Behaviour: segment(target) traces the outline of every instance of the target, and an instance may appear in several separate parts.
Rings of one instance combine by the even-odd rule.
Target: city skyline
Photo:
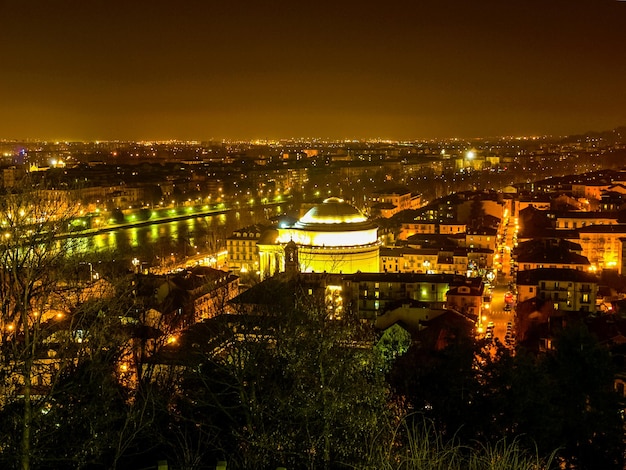
[[[609,129],[626,124],[626,66],[621,59],[625,35],[626,3],[615,0],[497,2],[493,0],[474,2],[355,2],[296,4],[280,1],[258,4],[189,1],[182,6],[164,2],[88,2],[61,0],[43,3],[32,1],[0,1],[0,15],[5,20],[0,31],[0,55],[8,65],[0,76],[0,139],[139,140],[277,139],[302,137],[405,140],[453,137],[466,138],[505,135],[561,135]]]

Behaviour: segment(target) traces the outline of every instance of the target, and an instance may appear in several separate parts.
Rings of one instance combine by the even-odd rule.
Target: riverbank
[[[288,201],[284,200],[279,202],[274,202],[252,206],[242,207],[238,206],[227,206],[225,202],[211,208],[205,206],[198,208],[191,206],[179,208],[162,208],[155,210],[151,210],[150,216],[146,219],[142,219],[141,210],[132,210],[119,213],[126,221],[118,223],[107,223],[94,227],[79,230],[74,228],[69,233],[59,234],[59,238],[70,238],[88,237],[121,229],[127,229],[137,227],[141,227],[197,218],[229,213],[234,210],[252,210],[277,206],[283,204],[288,204]],[[83,221],[87,219],[95,219],[97,216],[91,215],[82,219]],[[159,215],[159,212],[165,212],[167,215]],[[98,219],[102,219],[105,217],[99,216]],[[76,225],[74,227],[78,227],[81,225]]]
[[[150,217],[148,220],[132,221],[115,224],[109,224],[99,227],[80,230],[75,230],[65,234],[60,235],[59,237],[86,237],[121,229],[146,226],[171,222],[181,220],[185,220],[200,217],[223,214],[231,211],[235,208],[229,207],[223,208],[197,211],[154,218]]]

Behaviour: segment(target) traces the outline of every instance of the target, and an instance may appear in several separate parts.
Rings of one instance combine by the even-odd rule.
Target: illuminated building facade
[[[471,230],[466,233],[466,246],[469,248],[480,248],[490,250],[494,253],[496,251],[497,233],[496,229],[484,227],[477,230]]]
[[[622,269],[622,256],[623,248],[620,239],[626,237],[626,224],[621,224],[601,225],[591,225],[578,229],[579,240],[572,240],[579,243],[582,248],[582,255],[587,257],[591,264],[592,270],[613,269],[621,273]]]
[[[379,215],[385,218],[389,218],[395,214],[404,210],[414,209],[420,206],[420,196],[414,196],[407,188],[396,188],[393,190],[382,190],[376,191],[371,195],[369,204],[372,215]]]
[[[451,234],[466,233],[467,228],[466,224],[457,222],[452,222],[448,223],[443,223],[439,224],[439,233],[444,234]]]
[[[468,267],[468,251],[462,248],[448,250],[444,250],[436,248],[422,248],[400,247],[398,248],[381,248],[381,271],[394,273],[403,272],[426,273],[431,274],[466,274]]]
[[[312,208],[294,224],[289,226],[278,226],[276,241],[258,245],[261,272],[270,275],[285,269],[285,260],[284,247],[292,241],[297,247],[297,255],[300,272],[352,273],[358,272],[378,272],[380,243],[378,239],[378,227],[353,206],[338,198],[330,198]]]
[[[415,234],[433,234],[437,233],[437,223],[432,222],[420,221],[409,223],[402,223],[400,232],[397,239],[404,240],[410,237]]]
[[[454,310],[469,315],[473,316],[477,319],[481,312],[483,299],[484,285],[480,282],[473,285],[469,284],[452,287],[447,293],[447,297],[446,308]]]
[[[257,224],[237,230],[226,240],[227,244],[228,259],[227,263],[229,269],[238,275],[250,272],[256,272],[259,268],[259,263],[257,245],[262,233],[266,230],[265,226]]]
[[[355,312],[360,318],[376,318],[387,310],[388,304],[401,300],[412,300],[427,304],[431,308],[440,309],[445,308],[448,291],[453,287],[459,285],[465,285],[468,279],[464,276],[449,274],[401,273],[368,273],[364,272],[345,277],[343,287],[344,295],[349,299]],[[481,279],[477,278],[472,282],[481,283]]]
[[[546,268],[521,271],[517,273],[518,300],[520,303],[535,297],[551,302],[555,311],[583,311],[590,312],[595,310],[596,296],[598,285],[598,279],[592,274],[572,269]]]
[[[558,230],[578,229],[590,225],[610,225],[618,223],[618,212],[565,212],[552,214],[549,216],[554,219],[556,228]]]

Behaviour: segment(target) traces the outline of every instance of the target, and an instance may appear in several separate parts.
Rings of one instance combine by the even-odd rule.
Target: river
[[[136,259],[149,266],[179,263],[186,258],[199,255],[211,255],[226,248],[226,239],[233,231],[253,224],[266,222],[269,218],[280,215],[289,210],[289,206],[288,204],[247,209],[234,209],[218,214],[132,227],[125,227],[88,236],[74,238],[76,251],[101,255],[106,258],[108,254],[124,259]]]

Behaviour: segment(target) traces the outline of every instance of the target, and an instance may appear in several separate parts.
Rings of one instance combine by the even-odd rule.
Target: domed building
[[[267,274],[284,271],[289,263],[296,263],[298,271],[305,272],[351,273],[358,272],[379,272],[379,252],[378,227],[357,209],[340,198],[332,197],[313,207],[293,225],[278,228],[272,239],[256,244],[259,248],[261,272]],[[285,247],[289,244],[298,248],[294,252],[290,250],[288,264],[285,259]]]

